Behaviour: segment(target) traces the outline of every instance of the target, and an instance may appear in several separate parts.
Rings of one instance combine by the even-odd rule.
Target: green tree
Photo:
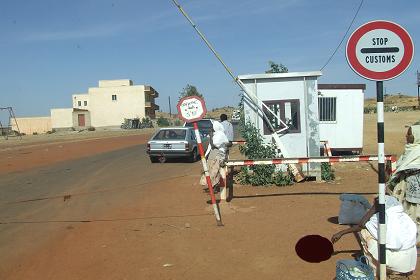
[[[195,86],[188,84],[187,84],[185,88],[184,87],[180,93],[179,99],[181,99],[187,96],[197,96],[203,98],[202,94],[200,94]]]
[[[267,73],[286,73],[288,72],[288,68],[282,64],[278,64],[272,61],[268,61],[268,62],[270,69],[264,72]]]

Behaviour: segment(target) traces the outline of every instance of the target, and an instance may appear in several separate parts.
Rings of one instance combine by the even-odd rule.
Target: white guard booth
[[[315,71],[311,72],[300,72],[241,75],[237,77],[242,81],[249,91],[253,91],[259,100],[258,107],[263,108],[262,101],[284,122],[288,124],[289,128],[279,134],[283,145],[287,152],[287,157],[307,157],[320,156],[320,142],[318,112],[318,94],[317,81],[318,77],[322,75],[320,71]],[[267,143],[272,143],[271,131],[264,120],[260,111],[249,99],[245,98],[244,103],[244,110],[245,120],[249,121],[257,127]],[[302,169],[306,176],[310,176],[320,178],[320,163],[311,163],[309,164],[303,164]],[[272,126],[276,129],[281,129],[285,127],[283,125],[268,113]]]
[[[329,146],[334,154],[361,154],[363,147],[363,128],[364,106],[364,92],[366,88],[366,84],[318,84],[319,121],[319,132],[321,141],[328,141]]]

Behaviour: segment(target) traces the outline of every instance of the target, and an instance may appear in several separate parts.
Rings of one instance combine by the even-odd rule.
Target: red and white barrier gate
[[[354,156],[338,156],[322,157],[318,157],[286,158],[269,159],[251,160],[230,160],[226,162],[225,172],[223,180],[224,180],[224,186],[221,188],[220,197],[221,200],[226,200],[226,189],[228,184],[226,179],[229,172],[236,166],[248,166],[261,165],[284,164],[291,164],[314,163],[320,163],[327,162],[325,163],[348,162],[378,161],[378,155],[356,155]],[[396,169],[396,156],[392,155],[385,155],[385,159],[389,164],[388,174],[394,173]]]

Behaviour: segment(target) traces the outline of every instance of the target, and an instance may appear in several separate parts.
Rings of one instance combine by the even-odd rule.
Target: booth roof
[[[322,75],[322,71],[314,71],[310,72],[298,72],[278,73],[272,73],[256,74],[252,74],[240,75],[237,77],[241,80],[258,79],[268,79],[283,78],[304,77],[317,77]]]

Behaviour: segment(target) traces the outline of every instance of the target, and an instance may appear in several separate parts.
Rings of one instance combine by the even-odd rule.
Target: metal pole
[[[171,103],[170,96],[168,96],[169,102],[169,111],[170,117],[172,117],[171,110]]]
[[[183,9],[179,3],[175,0],[172,0],[175,5],[188,21],[192,26],[211,51],[216,57],[223,66],[228,73],[236,83],[241,89],[250,99],[262,113],[262,115],[270,129],[273,134],[277,134],[277,133],[288,129],[288,125],[282,121],[279,117],[275,115],[269,107],[265,104],[254,94],[247,90],[244,84],[235,76],[231,70],[225,63],[217,52],[204,35],[197,27],[197,26]],[[270,121],[263,110],[258,105],[257,101],[261,102],[263,107],[277,119],[285,128],[281,130],[276,132]],[[278,137],[273,136],[276,142],[280,140]]]
[[[216,219],[217,225],[219,226],[223,226],[220,215],[218,207],[216,201],[212,184],[209,174],[207,163],[206,159],[205,158],[204,150],[202,144],[201,137],[199,131],[197,122],[193,122],[194,130],[198,145],[200,155],[202,164],[210,194],[211,200],[211,201]]]
[[[285,147],[281,141],[278,133],[286,130],[290,127],[284,122],[261,100],[252,92],[247,90],[247,89],[240,79],[236,77],[230,69],[224,62],[220,56],[206,38],[197,27],[196,25],[176,0],[172,0],[175,5],[184,16],[189,22],[198,34],[212,52],[223,66],[228,73],[236,83],[242,90],[250,100],[256,106],[257,110],[261,111],[262,116],[272,133],[272,137],[276,145],[276,148],[282,152],[283,156],[287,156]],[[263,109],[259,106],[258,102],[271,114],[285,127],[276,131]],[[302,181],[304,178],[303,174],[299,171],[297,167],[291,165],[292,172],[298,182]]]
[[[417,89],[418,96],[418,100],[419,110],[420,108],[420,90],[419,92],[420,84],[420,74],[417,70],[417,83],[418,91]]]
[[[383,81],[376,81],[377,93],[377,128],[378,150],[378,180],[379,186],[378,190],[379,198],[379,218],[378,222],[379,236],[378,249],[379,265],[379,280],[386,280],[386,232],[385,209],[385,164],[384,141],[384,115],[383,92]]]

